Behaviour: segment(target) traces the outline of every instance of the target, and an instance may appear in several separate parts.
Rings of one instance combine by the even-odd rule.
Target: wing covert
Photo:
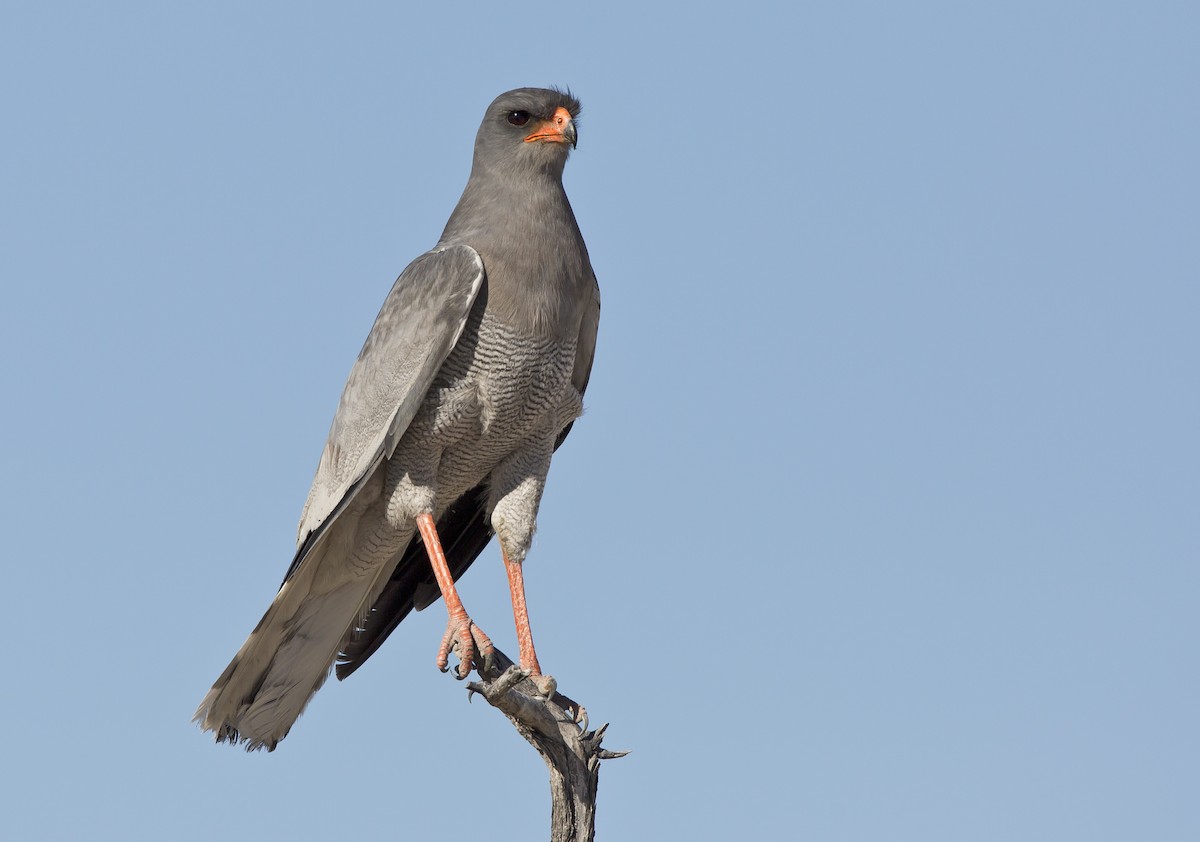
[[[353,498],[361,484],[393,450],[416,413],[435,376],[459,338],[484,279],[483,263],[477,252],[468,246],[456,245],[427,252],[409,264],[392,287],[348,376],[300,522],[294,569],[305,552]]]
[[[593,273],[591,296],[582,318],[576,346],[576,357],[572,377],[572,382],[582,397],[586,390],[594,360],[600,313],[600,293],[598,282]],[[557,437],[555,448],[559,447],[565,440],[573,425],[573,421],[566,425]]]

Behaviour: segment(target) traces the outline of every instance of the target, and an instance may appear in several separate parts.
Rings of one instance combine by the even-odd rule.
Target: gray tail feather
[[[362,612],[369,609],[370,599],[384,570],[356,577],[316,594],[314,587],[328,544],[315,548],[284,585],[251,635],[202,701],[193,718],[204,730],[213,732],[218,742],[245,743],[246,750],[273,749],[285,736],[325,680],[342,645],[361,622]]]

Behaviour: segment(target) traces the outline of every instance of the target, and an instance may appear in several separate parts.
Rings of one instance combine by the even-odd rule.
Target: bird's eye
[[[530,114],[526,111],[521,110],[509,112],[507,116],[508,123],[518,127],[526,125],[530,118]]]

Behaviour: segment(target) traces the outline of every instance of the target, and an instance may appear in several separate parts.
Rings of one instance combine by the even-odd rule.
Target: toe
[[[450,654],[454,641],[454,627],[450,625],[443,636],[438,650],[436,663],[438,668],[442,673],[447,672],[449,668],[448,663]]]
[[[552,676],[548,675],[539,674],[537,675],[532,675],[528,678],[534,685],[540,695],[545,698],[551,698],[557,689],[557,682]]]

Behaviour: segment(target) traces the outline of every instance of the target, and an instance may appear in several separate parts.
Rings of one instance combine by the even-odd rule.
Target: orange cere
[[[571,124],[572,119],[571,115],[567,109],[560,106],[556,110],[553,116],[548,120],[542,123],[530,134],[525,138],[525,142],[546,141],[564,143],[570,142],[565,135],[566,127]]]

